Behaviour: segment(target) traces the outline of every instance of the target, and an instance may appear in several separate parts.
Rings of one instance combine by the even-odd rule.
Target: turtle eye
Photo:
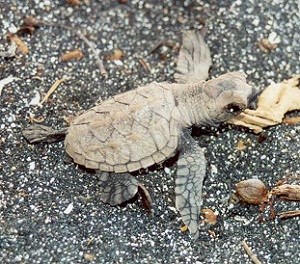
[[[235,103],[231,103],[225,106],[225,111],[229,113],[240,113],[244,108],[243,109],[242,105]]]

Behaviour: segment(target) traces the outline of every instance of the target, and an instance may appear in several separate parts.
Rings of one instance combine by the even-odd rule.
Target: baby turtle
[[[253,91],[242,74],[237,72],[226,73],[205,83],[211,63],[210,51],[201,34],[194,31],[188,31],[183,38],[183,44],[180,51],[175,78],[178,83],[155,82],[115,96],[88,110],[76,118],[72,125],[68,128],[57,131],[41,125],[32,126],[24,130],[23,134],[30,143],[43,142],[53,142],[61,139],[65,136],[65,148],[67,153],[77,163],[89,168],[99,170],[103,172],[100,177],[100,185],[101,200],[112,205],[120,204],[140,193],[148,205],[151,206],[151,199],[147,190],[130,172],[136,171],[164,161],[179,152],[175,184],[176,206],[181,215],[183,221],[195,239],[199,236],[198,226],[202,196],[202,187],[206,169],[206,162],[203,151],[195,140],[190,136],[190,126],[215,125],[228,120],[246,108]]]

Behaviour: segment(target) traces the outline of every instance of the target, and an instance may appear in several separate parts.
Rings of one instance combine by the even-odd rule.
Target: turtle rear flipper
[[[55,130],[50,127],[41,125],[34,125],[28,127],[22,131],[24,138],[32,144],[35,143],[40,143],[42,142],[47,143],[51,143],[61,141],[65,138],[67,131],[68,128],[64,128],[59,130]]]
[[[205,81],[209,75],[209,70],[212,64],[212,61],[209,47],[206,44],[203,37],[204,33],[192,30],[184,33],[182,46],[179,53],[177,65],[176,72],[174,76],[176,82],[181,83],[196,83],[201,81]]]
[[[202,191],[203,181],[205,176],[206,166],[206,162],[203,151],[198,145],[196,141],[190,136],[187,131],[184,131],[181,140],[181,146],[183,146],[183,149],[180,154],[177,164],[177,176],[175,182],[176,186],[175,187],[176,200],[175,201],[176,207],[179,211],[181,215],[183,223],[188,227],[190,232],[194,239],[197,239],[199,237],[199,233],[198,226],[200,214],[200,208],[202,204]]]
[[[122,174],[103,172],[100,176],[100,198],[102,202],[107,203],[113,206],[121,204],[131,199],[138,193],[141,195],[143,205],[147,210],[151,212],[152,204],[151,196],[146,188],[140,183],[138,181],[135,177],[127,173]]]

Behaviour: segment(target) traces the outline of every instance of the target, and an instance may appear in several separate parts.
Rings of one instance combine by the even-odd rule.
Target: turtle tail
[[[25,139],[31,143],[31,144],[44,142],[45,143],[51,143],[60,141],[64,140],[65,137],[67,133],[68,128],[64,128],[59,130],[55,130],[50,127],[41,125],[32,125],[23,130],[22,133]]]

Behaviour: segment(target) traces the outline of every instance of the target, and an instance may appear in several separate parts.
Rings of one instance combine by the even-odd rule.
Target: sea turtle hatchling
[[[203,151],[191,136],[188,128],[192,126],[215,125],[228,120],[246,108],[253,93],[253,89],[246,83],[246,79],[241,73],[235,72],[227,73],[206,82],[211,64],[210,52],[201,34],[194,31],[187,31],[183,37],[183,42],[179,55],[175,77],[177,83],[155,82],[115,96],[88,110],[76,118],[70,127],[57,131],[47,127],[38,125],[29,127],[22,132],[25,137],[31,143],[44,141],[49,142],[57,141],[65,136],[64,144],[67,153],[77,163],[89,168],[104,172],[99,176],[101,200],[112,205],[120,204],[132,198],[138,193],[142,194],[148,204],[151,205],[151,199],[147,190],[130,172],[136,171],[164,161],[179,152],[175,185],[175,203],[184,223],[188,228],[193,237],[197,238],[199,234],[198,227],[200,208],[202,201],[202,187],[206,169],[206,162]]]

